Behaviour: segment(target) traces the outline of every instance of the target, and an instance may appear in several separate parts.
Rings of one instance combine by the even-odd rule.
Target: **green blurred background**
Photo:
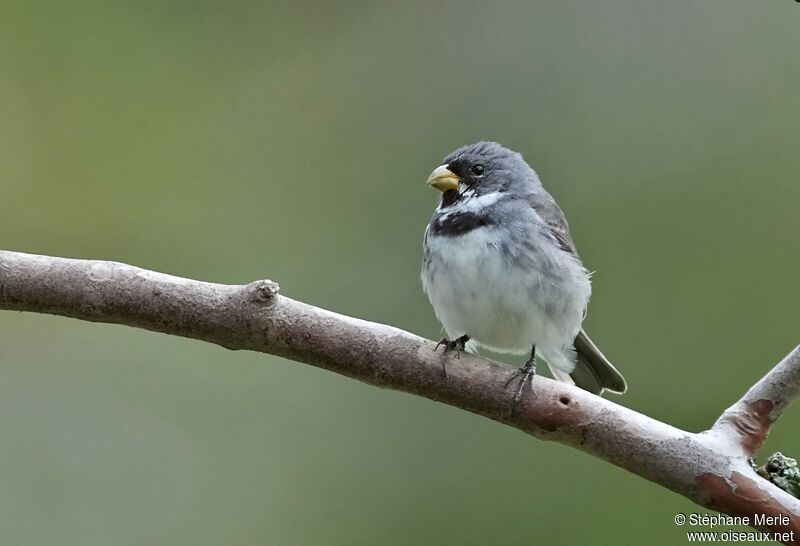
[[[441,331],[418,282],[422,232],[438,197],[423,182],[444,155],[463,143],[492,138],[524,153],[566,212],[586,265],[596,272],[587,329],[627,377],[631,391],[618,402],[687,430],[701,430],[800,340],[795,314],[800,263],[798,240],[800,89],[800,5],[784,1],[422,2],[48,2],[16,0],[0,5],[0,248],[37,253],[116,260],[174,274],[230,284],[272,277],[289,297],[436,338]],[[408,395],[379,390],[302,364],[118,326],[7,312],[0,315],[0,542],[4,545],[268,545],[618,543],[684,544],[686,535],[672,523],[675,512],[703,511],[677,495],[577,451],[544,442],[468,413]],[[800,455],[800,407],[793,407],[775,429],[766,450]]]

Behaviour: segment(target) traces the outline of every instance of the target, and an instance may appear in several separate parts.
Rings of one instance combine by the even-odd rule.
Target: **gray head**
[[[443,208],[467,199],[493,194],[503,194],[524,195],[537,191],[541,186],[536,174],[519,153],[510,150],[495,142],[477,142],[460,148],[448,155],[441,166],[434,170],[426,183],[443,192],[442,199]]]

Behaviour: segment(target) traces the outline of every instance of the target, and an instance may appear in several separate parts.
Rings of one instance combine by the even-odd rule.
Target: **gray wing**
[[[576,368],[570,375],[575,384],[583,389],[600,395],[604,389],[618,393],[625,393],[627,386],[624,378],[602,353],[582,329],[574,342],[577,355]],[[567,221],[561,209],[546,191],[542,191],[529,200],[531,206],[548,226],[551,234],[563,250],[579,257],[570,233]]]
[[[529,198],[529,202],[532,207],[549,228],[551,234],[563,250],[576,256],[578,256],[577,250],[570,234],[568,223],[561,209],[549,193],[543,189],[538,192]]]

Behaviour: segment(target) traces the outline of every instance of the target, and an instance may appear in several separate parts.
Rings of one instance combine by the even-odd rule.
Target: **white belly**
[[[518,354],[530,351],[532,344],[551,364],[558,365],[554,360],[572,357],[553,354],[566,351],[570,354],[573,341],[579,330],[591,290],[588,275],[579,262],[553,245],[545,245],[537,251],[543,267],[518,267],[500,251],[497,227],[478,228],[458,237],[427,237],[428,265],[423,268],[422,282],[437,315],[451,339],[467,334],[480,345],[495,351]]]

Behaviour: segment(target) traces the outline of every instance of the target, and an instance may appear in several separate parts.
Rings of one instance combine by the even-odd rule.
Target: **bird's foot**
[[[443,338],[439,341],[434,349],[436,351],[440,346],[444,346],[444,354],[452,350],[457,350],[456,356],[458,357],[465,348],[466,343],[469,341],[470,337],[468,335],[464,335],[452,341],[447,338]]]
[[[442,357],[442,369],[446,379],[448,376],[446,366],[446,354],[452,350],[456,350],[456,358],[460,358],[460,353],[465,350],[465,346],[470,338],[468,335],[464,335],[452,341],[445,337],[439,341],[433,351],[437,351],[440,346],[444,346],[444,351]]]
[[[535,396],[534,385],[534,379],[536,372],[535,360],[531,359],[520,368],[515,371],[508,380],[505,385],[506,388],[513,382],[519,378],[519,383],[512,404],[509,416],[513,414],[518,404],[522,397],[523,389],[526,383],[530,383],[531,391]]]

